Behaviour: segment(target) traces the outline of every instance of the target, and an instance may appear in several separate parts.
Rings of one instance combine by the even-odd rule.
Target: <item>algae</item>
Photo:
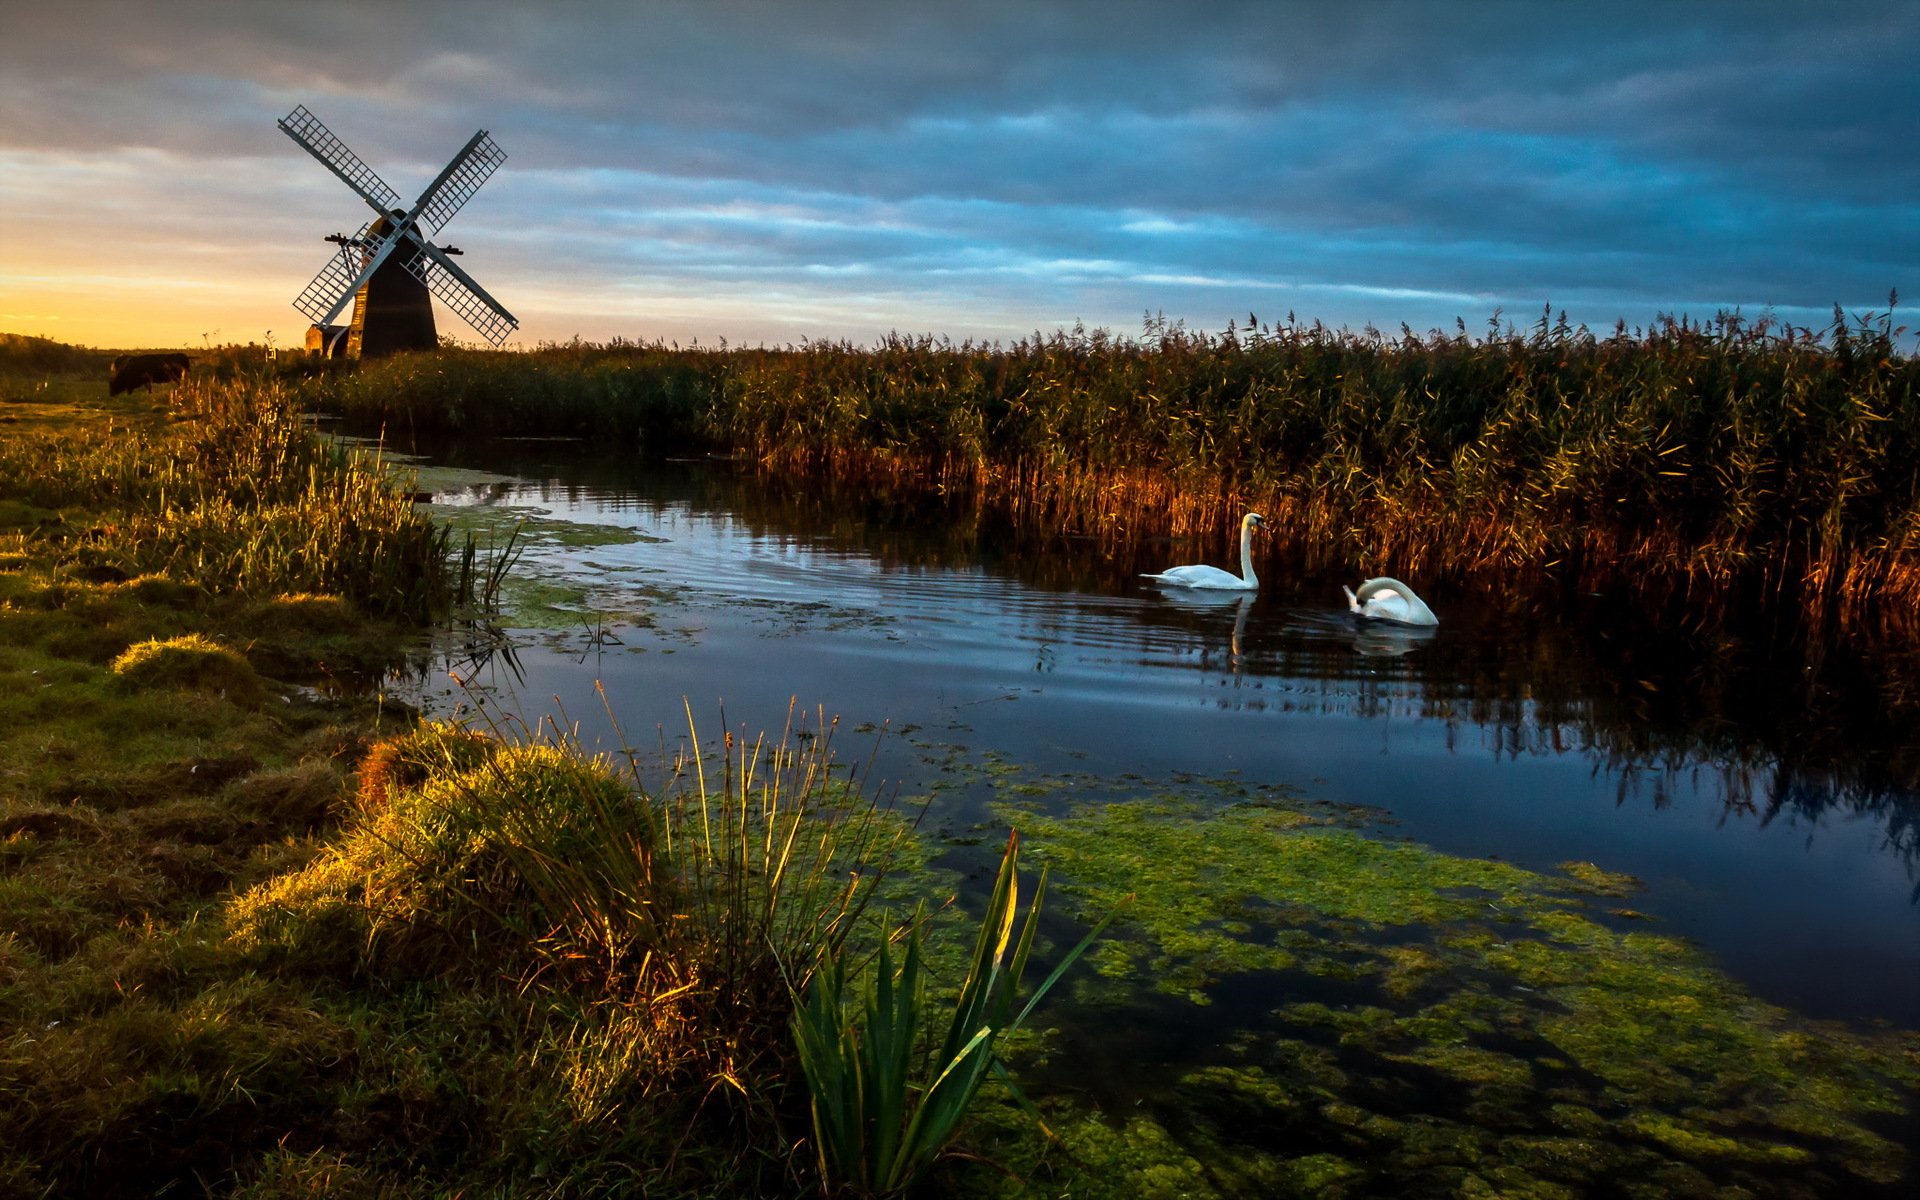
[[[1124,1126],[1096,1125],[1069,1092],[1054,1097],[1053,1118],[1079,1160],[1119,1166],[1118,1144],[1162,1146],[1165,1164],[1196,1195],[1580,1195],[1596,1188],[1664,1195],[1894,1194],[1913,1174],[1912,1145],[1890,1131],[1912,1123],[1920,1093],[1920,1039],[1907,1030],[1855,1030],[1809,1021],[1751,995],[1684,940],[1641,931],[1615,932],[1590,905],[1630,894],[1634,881],[1593,864],[1563,864],[1558,875],[1443,854],[1357,824],[1351,816],[1290,799],[1204,785],[1126,802],[1071,800],[1085,789],[1061,786],[1051,803],[1034,802],[998,763],[974,768],[994,778],[995,814],[1013,825],[1088,916],[1135,897],[1096,956],[1101,982],[1074,994],[1082,1009],[1055,1013],[1059,1027],[1168,996],[1215,1029],[1215,1046],[1153,1062],[1149,1053],[1126,1068],[1136,1105]],[[1099,1189],[1038,1153],[1026,1164],[1077,1195],[1129,1194]],[[1037,1055],[1025,1068],[1046,1080],[1049,1059]]]

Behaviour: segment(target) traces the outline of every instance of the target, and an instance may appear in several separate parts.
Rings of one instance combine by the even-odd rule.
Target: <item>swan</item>
[[[1363,582],[1357,591],[1343,587],[1351,612],[1365,618],[1418,626],[1438,626],[1438,618],[1408,585],[1390,577],[1377,577]]]
[[[1142,577],[1166,584],[1193,588],[1255,590],[1260,585],[1252,564],[1251,541],[1253,531],[1264,526],[1265,520],[1259,513],[1247,513],[1241,521],[1240,546],[1241,572],[1239,576],[1210,565],[1190,565],[1174,567],[1157,574],[1143,573]]]

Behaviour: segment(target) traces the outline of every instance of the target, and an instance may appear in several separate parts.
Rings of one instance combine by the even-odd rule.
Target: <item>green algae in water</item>
[[[1079,898],[1088,916],[1135,897],[1096,959],[1102,977],[1076,994],[1105,1009],[1187,1004],[1199,1023],[1239,979],[1258,980],[1273,1000],[1247,1031],[1220,1026],[1215,1064],[1132,1063],[1134,1073],[1161,1073],[1118,1122],[1089,1118],[1085,1104],[1054,1101],[1071,1149],[1133,1181],[1108,1187],[1038,1151],[1023,1165],[1075,1195],[1151,1194],[1165,1184],[1186,1195],[1582,1195],[1595,1188],[1654,1195],[1902,1194],[1914,1166],[1892,1131],[1912,1128],[1920,1082],[1920,1039],[1905,1031],[1862,1032],[1810,1021],[1752,996],[1685,941],[1642,931],[1619,933],[1597,922],[1588,904],[1625,895],[1633,881],[1592,864],[1566,864],[1553,876],[1380,837],[1311,805],[1212,802],[1203,794],[1110,803],[999,803],[996,813],[1020,829],[1034,857],[1052,864],[1059,895]],[[1159,1168],[1134,1168],[1154,1145],[1168,1150]]]

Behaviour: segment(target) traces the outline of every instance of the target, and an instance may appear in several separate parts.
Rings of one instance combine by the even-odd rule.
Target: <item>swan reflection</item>
[[[1202,632],[1210,645],[1218,645],[1214,641],[1223,623],[1225,610],[1232,608],[1234,615],[1228,638],[1229,661],[1228,668],[1233,675],[1239,673],[1249,616],[1255,598],[1252,593],[1199,589],[1183,589],[1164,593],[1164,598],[1171,606],[1191,612],[1197,618],[1192,624],[1193,628]],[[1201,656],[1204,665],[1213,658],[1211,650],[1203,650]],[[1211,612],[1220,612],[1220,620],[1211,616]]]
[[[1438,630],[1430,626],[1409,626],[1370,622],[1358,626],[1353,630],[1352,643],[1355,652],[1365,657],[1382,658],[1403,656],[1433,641]]]

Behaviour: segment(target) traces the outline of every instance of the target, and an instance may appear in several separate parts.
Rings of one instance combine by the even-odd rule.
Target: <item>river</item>
[[[840,752],[861,758],[873,727],[890,726],[881,761],[892,785],[914,790],[935,769],[913,745],[955,744],[1037,768],[1149,781],[1192,775],[1289,786],[1319,799],[1382,809],[1398,834],[1458,855],[1494,857],[1540,871],[1577,859],[1640,879],[1634,908],[1696,943],[1757,994],[1811,1016],[1920,1025],[1920,910],[1912,787],[1894,766],[1913,750],[1896,719],[1874,728],[1879,698],[1830,663],[1812,685],[1804,662],[1621,621],[1622,606],[1597,597],[1559,606],[1438,589],[1426,595],[1442,622],[1433,632],[1359,627],[1345,611],[1340,578],[1307,575],[1255,552],[1266,580],[1253,597],[1162,588],[1137,574],[1186,560],[1232,564],[1232,546],[1149,543],[1119,549],[1084,539],[1017,537],[971,509],[952,511],[938,499],[764,482],[723,462],[639,462],[562,442],[506,441],[439,453],[425,478],[442,510],[551,523],[575,536],[529,536],[516,573],[558,589],[539,626],[513,633],[515,671],[494,659],[477,679],[538,715],[553,707],[603,733],[602,683],[624,730],[682,736],[688,722],[777,732],[791,703],[841,718]],[[464,699],[438,670],[414,683],[417,700],[441,709]]]

